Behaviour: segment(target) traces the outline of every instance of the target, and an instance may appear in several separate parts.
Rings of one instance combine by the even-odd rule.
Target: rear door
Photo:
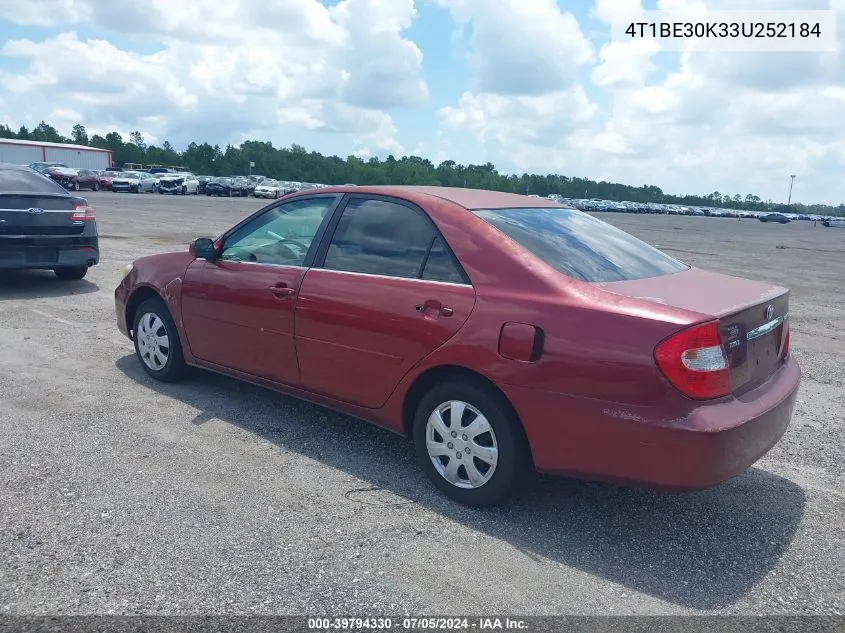
[[[324,244],[313,267],[306,274],[300,290],[296,313],[295,338],[302,388],[365,407],[376,408],[385,402],[405,374],[419,361],[449,340],[465,322],[474,307],[476,292],[429,217],[420,208],[396,199],[362,195],[349,196],[344,209],[333,220],[329,230],[330,239]]]

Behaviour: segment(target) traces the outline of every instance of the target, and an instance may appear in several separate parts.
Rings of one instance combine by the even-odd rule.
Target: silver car
[[[146,172],[129,171],[123,172],[113,179],[111,183],[111,190],[115,192],[120,191],[127,191],[133,193],[151,192],[155,191],[156,185],[156,179],[150,174]]]

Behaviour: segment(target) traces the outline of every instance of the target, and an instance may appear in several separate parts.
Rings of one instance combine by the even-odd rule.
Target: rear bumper
[[[591,479],[640,484],[670,489],[691,490],[707,488],[739,475],[765,455],[783,436],[791,419],[800,383],[801,371],[795,360],[791,357],[767,381],[741,396],[707,404],[690,401],[687,413],[668,420],[646,410],[628,410],[621,406],[575,398],[532,389],[507,387],[506,392],[523,420],[537,470],[544,472],[579,476]]]
[[[52,269],[62,267],[92,266],[99,263],[98,237],[78,236],[71,237],[53,238],[49,237],[0,239],[0,269]]]

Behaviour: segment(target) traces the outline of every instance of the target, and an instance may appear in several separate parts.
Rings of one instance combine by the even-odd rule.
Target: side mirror
[[[196,258],[205,259],[209,261],[213,261],[216,255],[214,244],[212,239],[208,238],[197,238],[192,242],[189,250]]]

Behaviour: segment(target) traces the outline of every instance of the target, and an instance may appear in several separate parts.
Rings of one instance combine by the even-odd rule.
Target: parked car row
[[[546,197],[554,201],[571,206],[582,211],[595,212],[611,212],[697,216],[720,217],[750,219],[759,219],[764,222],[770,222],[787,223],[794,220],[798,220],[822,222],[826,226],[826,222],[837,218],[811,214],[785,213],[773,213],[762,211],[751,211],[710,207],[701,207],[659,203],[645,203],[625,201],[614,201],[598,199],[573,199],[553,194]]]

